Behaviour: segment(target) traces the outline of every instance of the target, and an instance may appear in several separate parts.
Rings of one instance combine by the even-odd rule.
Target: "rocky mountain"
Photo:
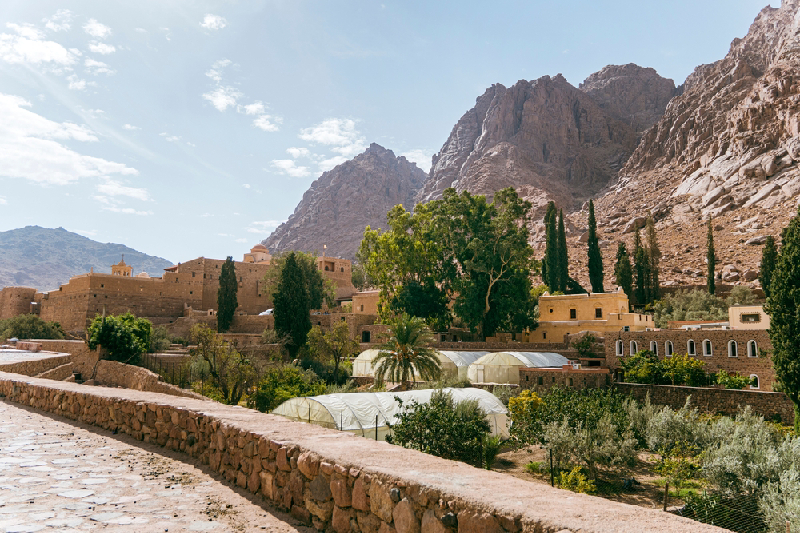
[[[70,277],[88,272],[93,268],[95,272],[110,273],[112,264],[118,263],[124,253],[126,263],[133,266],[135,274],[144,271],[151,275],[160,276],[165,268],[171,267],[173,263],[165,259],[145,254],[120,244],[101,243],[61,228],[52,229],[35,226],[29,226],[0,233],[0,288],[7,286],[25,286],[43,290],[52,290],[67,282]]]
[[[263,243],[273,252],[292,250],[323,252],[323,246],[327,244],[327,255],[354,258],[360,244],[366,226],[386,228],[386,211],[399,203],[410,209],[414,204],[414,197],[426,178],[425,172],[402,156],[398,157],[391,151],[373,143],[365,152],[325,173],[312,183],[293,213],[286,222],[280,225]]]

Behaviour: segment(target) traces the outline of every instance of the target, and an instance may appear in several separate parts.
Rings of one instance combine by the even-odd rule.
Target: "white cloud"
[[[163,132],[158,135],[164,137],[166,141],[171,142],[176,142],[181,140],[181,136],[170,135],[165,132]]]
[[[226,19],[220,16],[211,14],[206,14],[203,20],[200,24],[202,28],[213,30],[218,30],[226,27],[227,23]]]
[[[138,27],[134,29],[136,30],[135,31],[139,33],[148,33],[148,31],[147,30],[143,28]]]
[[[308,168],[304,166],[297,166],[294,160],[289,159],[287,160],[272,160],[271,162],[272,166],[278,169],[282,173],[292,177],[305,177],[311,174]]]
[[[310,153],[308,149],[304,148],[290,147],[285,151],[294,159],[301,157],[309,157]]]
[[[98,53],[103,55],[107,55],[115,52],[116,48],[112,45],[104,43],[97,42],[93,42],[89,44],[89,50],[94,53]]]
[[[235,240],[235,242],[240,243],[244,243],[248,242],[248,239],[244,238],[239,238]]]
[[[4,196],[0,196],[0,205],[6,205],[7,203],[7,201],[5,197]]]
[[[154,213],[151,211],[143,211],[128,207],[126,208],[115,206],[107,206],[102,208],[108,211],[125,214],[132,214],[140,216],[152,216]]]
[[[205,75],[210,78],[219,83],[222,79],[222,69],[232,64],[232,61],[228,59],[222,59],[214,62],[211,67],[206,73]]]
[[[112,174],[135,175],[138,171],[125,165],[95,157],[82,155],[60,143],[59,140],[71,140],[89,142],[98,140],[94,133],[85,126],[69,123],[60,123],[49,120],[27,109],[32,104],[19,97],[0,93],[0,116],[4,117],[0,122],[0,176],[15,178],[21,178],[40,183],[59,185],[70,183],[86,177],[108,176]]]
[[[282,123],[282,117],[272,117],[269,115],[260,115],[253,121],[253,125],[258,128],[264,131],[271,132],[275,132],[280,130],[278,124]]]
[[[0,59],[10,64],[31,64],[52,63],[64,66],[68,66],[74,64],[76,60],[75,55],[60,44],[53,41],[43,40],[42,33],[30,26],[23,26],[11,23],[5,25],[16,32],[16,34],[0,33]]]
[[[356,122],[351,119],[344,119],[330,118],[312,127],[301,130],[298,138],[310,142],[331,146],[331,150],[340,154],[346,158],[352,157],[367,148],[365,139],[355,128]]]
[[[71,28],[72,13],[67,9],[59,9],[52,17],[43,19],[46,29],[56,32],[67,31]]]
[[[141,128],[125,123],[127,124],[124,124],[123,128],[127,130],[140,130]]]
[[[84,63],[87,72],[94,75],[103,74],[112,75],[116,72],[112,69],[105,63],[89,58],[87,58]]]
[[[218,86],[216,89],[208,93],[202,94],[203,98],[211,102],[214,107],[221,112],[223,112],[229,107],[234,107],[238,98],[242,98],[243,94],[232,86]]]
[[[265,113],[266,109],[265,105],[260,101],[255,101],[254,103],[246,105],[239,106],[238,111],[247,114],[245,115],[261,114]]]
[[[150,197],[148,191],[143,188],[128,187],[119,182],[109,178],[106,178],[102,183],[98,184],[97,189],[98,192],[104,195],[114,197],[121,196],[128,197],[143,201],[149,201]]]
[[[258,233],[260,234],[269,233],[276,228],[286,220],[267,220],[265,221],[254,221],[250,223],[250,227],[246,231],[250,233]]]
[[[251,187],[251,185],[249,184],[242,184],[243,188],[248,189],[252,188]]]
[[[76,229],[75,232],[85,236],[93,237],[97,235],[98,231],[96,230],[84,230]]]
[[[318,164],[320,171],[324,172],[332,169],[340,164],[347,162],[349,158],[345,156],[341,155],[337,155],[327,159],[322,160]]]
[[[433,151],[422,149],[415,149],[400,154],[408,160],[415,163],[422,171],[428,172],[431,166]]]
[[[92,18],[83,26],[85,32],[93,37],[102,39],[108,37],[111,33],[111,28],[103,24]]]
[[[86,80],[80,79],[74,74],[67,77],[69,83],[68,88],[71,90],[83,90],[86,88],[87,84]]]

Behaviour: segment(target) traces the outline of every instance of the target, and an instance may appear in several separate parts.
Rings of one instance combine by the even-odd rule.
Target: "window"
[[[758,357],[758,351],[757,344],[755,340],[749,340],[747,344],[747,349],[748,357]]]
[[[654,353],[657,357],[658,353],[658,342],[656,341],[650,341],[650,351]]]
[[[737,342],[734,340],[730,340],[728,344],[728,356],[731,357],[738,357],[738,349]]]
[[[709,357],[713,355],[713,349],[712,344],[710,340],[707,339],[703,341],[703,354],[704,356]]]
[[[527,382],[529,381],[529,377],[527,374],[525,377],[525,381]]]
[[[628,332],[630,331],[630,326],[623,326],[623,331]]]
[[[344,272],[344,268],[342,266],[341,271],[342,272]]]
[[[577,310],[575,309],[570,309],[570,319],[576,319],[577,317]]]
[[[760,387],[759,377],[755,374],[751,374],[750,377],[752,381],[751,382],[750,389],[759,389]]]
[[[543,377],[539,376],[537,382],[539,386],[543,385]]]
[[[638,351],[638,343],[635,341],[630,341],[630,354],[633,355],[637,353]]]
[[[624,344],[622,340],[618,340],[616,343],[616,355],[621,358],[624,354]]]
[[[602,318],[602,308],[596,308],[595,311],[595,318]]]
[[[674,353],[674,349],[672,341],[666,341],[665,344],[665,352],[667,357],[671,357]]]
[[[101,288],[104,288],[104,284],[101,284]]]
[[[371,335],[370,331],[362,331],[361,338],[361,342],[364,343],[369,343]]]
[[[573,378],[569,378],[569,386],[572,387],[573,385]]]
[[[362,312],[364,311],[364,307],[363,303],[360,307],[360,311]]]
[[[196,277],[195,276],[195,272],[190,273],[192,274],[192,278]]]
[[[691,356],[696,356],[696,350],[695,341],[690,339],[687,343],[687,354]]]
[[[546,336],[546,332],[543,332],[543,339],[544,339],[548,338]]]
[[[553,314],[552,313],[554,312],[553,309],[554,308],[549,308],[549,313]]]
[[[743,313],[739,316],[742,323],[756,323],[760,322],[761,318],[760,313]]]

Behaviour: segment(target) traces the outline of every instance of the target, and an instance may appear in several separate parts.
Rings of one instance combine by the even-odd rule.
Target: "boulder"
[[[744,243],[747,245],[763,245],[766,241],[768,236],[764,235],[760,235],[749,239]]]

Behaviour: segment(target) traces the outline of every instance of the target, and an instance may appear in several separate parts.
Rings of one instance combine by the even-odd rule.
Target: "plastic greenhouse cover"
[[[454,363],[458,367],[467,367],[485,355],[490,352],[482,351],[471,352],[467,351],[440,351],[440,353],[444,355]]]
[[[533,368],[537,368],[560,367],[569,363],[569,360],[560,354],[549,352],[512,352],[504,352],[520,360],[526,367]]]

